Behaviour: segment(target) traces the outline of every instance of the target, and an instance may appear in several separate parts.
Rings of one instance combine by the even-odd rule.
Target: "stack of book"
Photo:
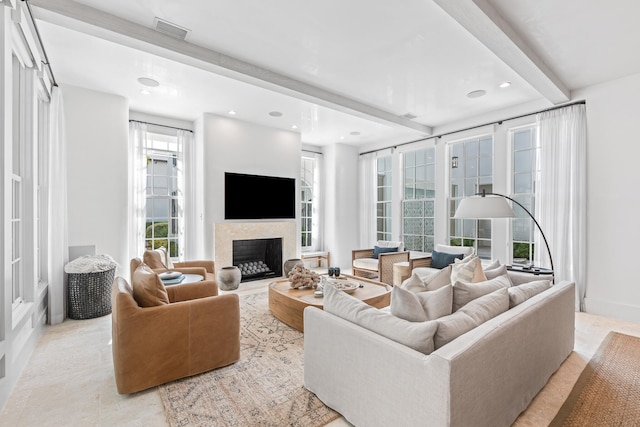
[[[159,276],[161,279],[164,285],[170,285],[177,284],[181,283],[184,279],[185,277],[183,273],[175,271],[177,272],[167,272],[159,274]]]

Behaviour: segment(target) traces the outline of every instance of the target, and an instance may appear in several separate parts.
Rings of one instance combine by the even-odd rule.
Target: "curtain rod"
[[[38,28],[29,3],[27,0],[21,0],[26,4],[35,32],[45,60],[41,62],[47,67],[47,68],[51,76],[52,81],[53,85],[57,87],[58,85],[48,58],[48,56],[45,48]]]
[[[174,129],[186,131],[193,133],[193,130],[189,129],[171,126],[160,124],[149,122],[131,119],[129,119],[129,122],[134,122],[151,125],[156,126],[164,127]]]
[[[436,138],[439,139],[444,136],[475,129],[494,124],[502,124],[503,122],[517,119],[558,109],[581,104],[586,104],[586,100],[577,101],[556,106],[534,112],[511,117],[486,123],[465,128],[436,135],[433,135],[415,140],[389,146],[382,148],[361,153],[358,155],[363,155],[377,152],[392,148],[396,148],[400,146],[411,144]]]

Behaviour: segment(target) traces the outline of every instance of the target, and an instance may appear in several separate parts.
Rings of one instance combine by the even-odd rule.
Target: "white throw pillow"
[[[435,337],[435,349],[439,348],[490,319],[508,310],[509,306],[509,298],[507,288],[503,288],[478,298],[467,305],[458,311],[448,316],[443,317],[437,320],[438,328]]]
[[[484,282],[472,283],[456,282],[453,286],[453,312],[457,311],[467,304],[475,299],[495,291],[502,288],[507,288],[511,285],[509,279],[505,276],[500,276],[496,278]]]
[[[453,298],[453,290],[450,284],[434,291],[425,291],[416,293],[397,287],[392,288],[390,308],[392,315],[411,322],[421,322],[436,319],[443,316],[451,314],[451,310]]]
[[[506,265],[502,265],[498,267],[493,269],[485,269],[484,272],[486,279],[489,280],[493,279],[497,277],[502,276],[509,277],[507,267]]]
[[[413,292],[420,292],[436,290],[451,283],[450,277],[451,275],[451,267],[450,265],[440,270],[428,268],[418,268],[414,269],[410,278],[402,284],[402,287]]]
[[[437,244],[435,250],[441,252],[452,254],[457,254],[470,255],[474,253],[474,247],[452,246],[440,244]]]
[[[486,272],[488,270],[493,270],[499,268],[501,265],[499,260],[495,260],[493,261],[484,267],[484,271]]]
[[[434,343],[433,339],[438,325],[436,321],[418,322],[410,322],[396,317],[387,312],[379,310],[331,286],[327,286],[324,290],[324,310],[330,313],[392,340],[425,354],[430,354],[434,348]]]
[[[508,289],[509,295],[509,308],[512,308],[520,304],[530,298],[550,288],[551,284],[550,280],[538,280],[520,285],[511,287]]]
[[[468,283],[473,282],[481,282],[487,280],[482,269],[481,260],[476,256],[471,256],[467,261],[463,260],[456,260],[452,266],[451,277],[451,283],[455,283],[457,281]]]

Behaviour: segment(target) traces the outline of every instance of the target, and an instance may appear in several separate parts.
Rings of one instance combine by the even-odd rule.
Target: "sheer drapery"
[[[66,275],[63,268],[68,261],[67,179],[67,162],[63,99],[60,88],[55,85],[52,89],[49,123],[49,143],[45,154],[47,187],[47,246],[47,276],[49,284],[48,306],[49,324],[57,324],[63,322],[66,314]]]
[[[584,104],[579,104],[538,114],[536,118],[538,123],[541,148],[540,155],[540,187],[536,199],[536,217],[547,237],[554,262],[554,270],[556,282],[563,280],[575,281],[577,287],[576,308],[582,310],[586,289],[586,137],[586,109]],[[548,256],[540,237],[536,242],[536,265],[549,265]]]
[[[359,193],[360,222],[359,239],[360,248],[370,248],[374,246],[376,239],[376,185],[377,181],[376,172],[376,153],[368,153],[360,156],[359,163],[360,184]]]
[[[192,131],[178,130],[177,135],[179,146],[182,146],[184,157],[184,166],[183,171],[184,187],[183,221],[184,227],[181,228],[179,248],[183,248],[182,253],[184,259],[204,259],[204,185],[203,181],[204,173],[204,154],[202,138],[194,138]]]
[[[144,148],[145,150],[147,135],[147,125],[139,122],[131,121],[129,125],[129,208],[129,258],[142,257],[145,247],[146,193],[146,170],[147,164]]]

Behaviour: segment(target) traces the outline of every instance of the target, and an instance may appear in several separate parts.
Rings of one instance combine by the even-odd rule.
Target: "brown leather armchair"
[[[112,350],[115,377],[118,393],[129,394],[181,378],[197,374],[234,363],[240,356],[240,322],[239,299],[237,294],[217,295],[217,286],[208,281],[167,287],[169,304],[141,308],[133,297],[133,289],[123,277],[115,277],[112,290]]]
[[[205,280],[216,280],[215,273],[215,265],[213,260],[201,260],[178,262],[172,263],[164,247],[153,250],[145,250],[142,261],[152,269],[158,273],[160,273],[171,270],[172,271],[179,271],[185,274],[199,274],[203,276]]]

